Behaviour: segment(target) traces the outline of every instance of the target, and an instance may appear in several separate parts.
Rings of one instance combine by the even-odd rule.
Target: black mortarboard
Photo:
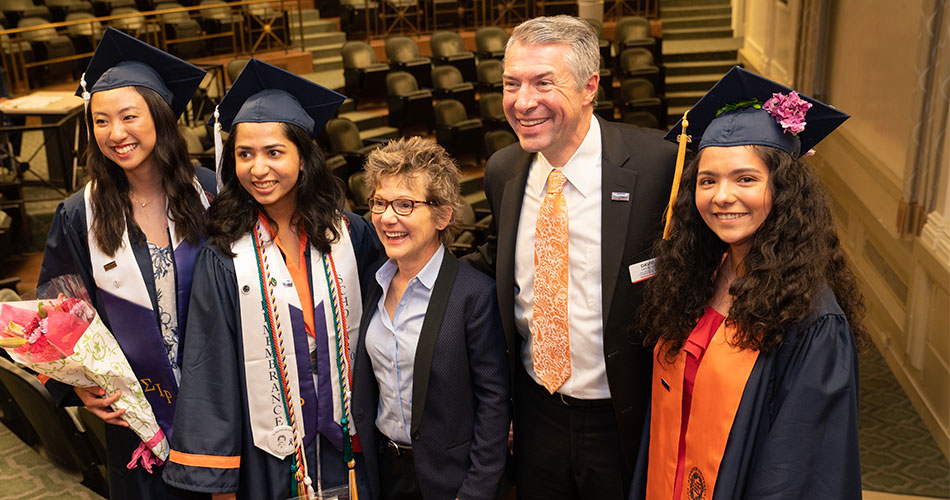
[[[217,108],[218,120],[225,131],[230,131],[233,124],[245,122],[275,122],[290,123],[301,127],[314,137],[334,115],[336,111],[344,100],[345,96],[280,68],[252,58],[245,67]],[[209,123],[213,123],[213,116]]]
[[[176,117],[182,114],[204,76],[206,71],[113,28],[107,28],[82,78],[81,83],[76,95],[80,97],[87,88],[90,94],[101,91],[130,86],[139,86],[148,88],[156,92],[168,103]]]
[[[707,146],[763,145],[775,147],[796,156],[808,151],[847,119],[849,115],[807,96],[795,93],[800,100],[811,104],[810,108],[796,100],[792,89],[735,66],[687,112],[688,123],[687,132],[692,139],[688,144],[689,148],[697,151]],[[785,130],[775,115],[784,117],[786,124],[802,121],[792,116],[804,110],[803,129],[795,135],[795,127]],[[666,139],[676,142],[682,130],[682,119],[665,135]],[[774,94],[781,94],[774,103],[780,105],[781,110],[766,111],[763,106],[772,99]]]

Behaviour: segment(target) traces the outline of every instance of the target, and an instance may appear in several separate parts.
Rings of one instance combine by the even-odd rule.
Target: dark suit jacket
[[[616,415],[624,461],[625,489],[629,488],[649,396],[649,386],[652,363],[650,353],[641,346],[630,330],[635,311],[640,306],[643,282],[632,284],[628,266],[651,258],[651,248],[662,232],[662,214],[669,197],[676,152],[675,145],[632,125],[605,121],[599,117],[602,137],[602,266],[604,349],[608,382]],[[515,288],[515,245],[529,168],[534,157],[515,143],[495,153],[487,163],[484,176],[485,190],[493,216],[492,229],[497,238],[463,260],[488,274],[494,272],[498,289],[498,298],[508,349],[511,380],[521,365],[521,336],[516,330],[514,314]],[[627,199],[612,200],[612,193],[630,193]]]
[[[433,289],[416,350],[413,374],[411,431],[414,464],[422,493],[426,499],[493,499],[507,456],[507,440],[510,417],[510,387],[506,363],[504,339],[495,296],[495,286],[490,278],[461,263],[447,251]],[[377,304],[383,293],[374,278],[361,281],[370,284],[364,292],[364,308],[366,314],[361,323],[353,372],[353,414],[374,496],[378,497],[380,489],[377,454],[378,436],[375,424],[379,400],[377,380],[364,342],[371,316],[378,313]],[[381,263],[368,271],[375,273]]]

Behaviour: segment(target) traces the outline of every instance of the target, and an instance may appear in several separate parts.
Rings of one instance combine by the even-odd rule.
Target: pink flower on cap
[[[780,93],[773,93],[773,97],[761,107],[776,119],[777,123],[781,125],[786,133],[790,132],[795,135],[801,133],[804,129],[806,124],[805,117],[808,110],[812,107],[811,103],[800,98],[796,92],[792,91],[787,96]]]

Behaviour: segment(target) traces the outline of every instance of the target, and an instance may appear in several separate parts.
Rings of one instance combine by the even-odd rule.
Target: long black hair
[[[187,152],[187,147],[177,128],[177,120],[172,110],[159,94],[145,87],[133,86],[146,102],[154,123],[156,139],[151,156],[160,174],[163,189],[167,197],[169,217],[175,224],[176,233],[189,243],[195,245],[199,244],[206,231],[206,213],[194,182],[195,171]],[[108,255],[114,255],[122,243],[122,236],[128,224],[132,230],[130,234],[144,241],[144,234],[135,222],[129,197],[129,183],[124,170],[103,154],[94,138],[90,137],[86,150],[86,164],[92,184],[91,201],[92,211],[92,230],[98,246]],[[84,115],[90,130],[93,130],[92,105]]]
[[[295,195],[296,209],[294,223],[307,234],[310,243],[321,252],[330,252],[330,245],[340,237],[338,225],[344,207],[345,193],[342,183],[328,168],[322,152],[303,128],[293,124],[281,123],[284,135],[297,148],[302,164]],[[242,124],[235,124],[225,144],[221,174],[223,187],[212,204],[210,211],[210,240],[224,252],[233,256],[230,250],[232,244],[244,235],[252,230],[260,213],[264,214],[272,228],[276,231],[278,227],[258,202],[244,189],[236,175],[234,153],[237,129]]]
[[[831,288],[850,325],[859,349],[867,344],[867,334],[863,325],[864,304],[854,276],[848,267],[835,228],[827,198],[811,168],[800,159],[776,148],[760,146],[750,146],[769,168],[769,184],[773,197],[771,211],[752,238],[749,250],[742,262],[745,273],[735,279],[728,290],[733,299],[726,321],[736,327],[736,347],[767,353],[781,345],[785,328],[804,319],[813,308],[815,300],[826,286]],[[712,278],[727,247],[705,223],[695,205],[695,191],[700,154],[684,169],[680,190],[673,207],[673,226],[669,240],[661,240],[656,244],[657,275],[646,283],[644,300],[639,312],[644,340],[647,345],[654,345],[660,340],[668,341],[667,357],[677,354],[715,292]]]

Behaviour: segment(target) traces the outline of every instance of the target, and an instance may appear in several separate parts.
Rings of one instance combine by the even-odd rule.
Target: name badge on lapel
[[[630,265],[629,270],[632,283],[637,283],[654,277],[656,273],[656,259],[655,258]]]
[[[630,192],[611,192],[611,201],[615,201],[628,202],[630,201]]]

